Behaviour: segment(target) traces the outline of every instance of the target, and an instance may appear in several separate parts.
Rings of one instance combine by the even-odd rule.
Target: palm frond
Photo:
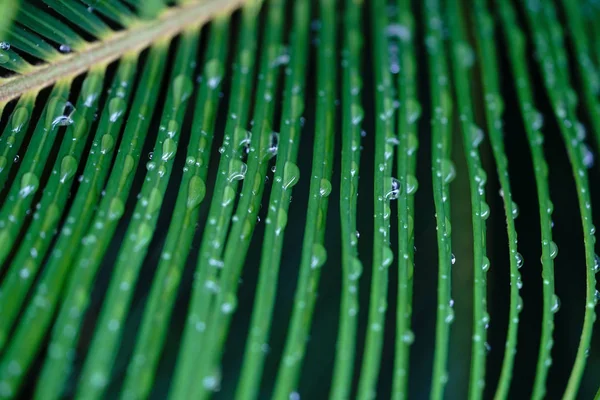
[[[25,0],[0,2],[0,318],[0,398],[237,398],[394,398],[543,398],[560,390],[564,399],[598,396],[598,337],[593,335],[600,259],[595,253],[596,156],[600,151],[600,47],[597,39],[600,10],[596,1],[426,0],[264,0]]]

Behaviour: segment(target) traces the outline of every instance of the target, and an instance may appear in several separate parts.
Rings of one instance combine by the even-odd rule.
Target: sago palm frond
[[[594,1],[312,0],[11,0],[0,2],[0,347],[0,398],[246,399],[370,398],[599,398],[600,342],[594,328],[598,300],[594,216],[599,175],[593,159],[600,150],[600,48],[597,40],[600,6]]]

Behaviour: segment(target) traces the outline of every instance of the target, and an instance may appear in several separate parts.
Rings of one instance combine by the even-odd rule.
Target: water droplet
[[[394,259],[394,255],[392,250],[389,246],[385,246],[383,249],[382,269],[388,268],[392,263]]]
[[[477,172],[474,178],[475,180],[479,184],[480,188],[484,186],[487,181],[487,174],[483,168],[478,168]]]
[[[410,174],[406,176],[406,191],[408,195],[412,195],[415,194],[418,189],[418,181],[417,179],[414,175]]]
[[[275,132],[271,132],[270,136],[269,137],[269,142],[266,149],[266,153],[265,160],[269,160],[277,154],[279,142],[279,133]]]
[[[226,186],[224,190],[223,197],[221,205],[225,207],[232,203],[236,197],[236,193],[234,189],[230,186]]]
[[[220,373],[218,372],[213,374],[206,376],[202,379],[202,384],[205,389],[209,391],[216,392],[219,390],[220,386],[220,380],[221,382]]]
[[[413,236],[414,228],[414,221],[413,217],[409,215],[408,218],[408,228],[407,226],[408,236],[409,238]]]
[[[64,183],[72,178],[76,173],[78,165],[77,160],[72,156],[68,155],[63,158],[61,162],[60,177],[60,183]]]
[[[224,263],[223,259],[210,257],[208,261],[208,264],[212,267],[219,269],[221,269],[224,267]],[[218,284],[213,280],[207,280],[205,284],[206,287],[216,292],[218,292]]]
[[[391,209],[389,205],[390,204],[384,204],[383,217],[386,220],[390,218],[391,213]]]
[[[497,93],[490,93],[486,95],[486,101],[488,109],[489,109],[496,112],[496,115],[499,115],[503,113],[504,109],[504,103],[502,97]]]
[[[61,44],[59,47],[59,51],[64,54],[69,53],[72,51],[71,47],[65,44]]]
[[[152,214],[159,210],[162,204],[163,198],[163,197],[160,191],[156,188],[152,188],[148,201],[147,208],[146,212],[149,214]]]
[[[579,146],[580,151],[584,166],[589,169],[593,167],[594,163],[594,155],[592,151],[590,149],[585,143],[581,143]]]
[[[348,279],[352,281],[355,281],[359,279],[362,274],[363,268],[362,262],[356,257],[353,257],[351,262],[349,266],[349,274]]]
[[[171,86],[174,99],[176,103],[183,102],[187,100],[191,94],[193,90],[193,85],[191,80],[188,76],[182,75],[178,75],[173,81]]]
[[[492,349],[491,345],[487,342],[484,343],[486,353],[490,353]],[[485,386],[485,382],[484,380],[480,380],[478,383],[478,385],[481,389],[482,388]]]
[[[109,121],[114,123],[121,118],[125,111],[127,106],[126,102],[122,99],[118,97],[114,97],[116,98],[111,99],[108,105],[109,117]]]
[[[522,255],[518,252],[514,255],[514,256],[516,263],[517,268],[520,269],[524,264],[524,260]]]
[[[222,79],[224,67],[221,61],[217,59],[211,59],[206,63],[204,71],[206,79],[208,86],[212,89],[216,89],[219,85]]]
[[[406,100],[406,110],[407,120],[408,124],[413,124],[418,120],[421,115],[422,110],[421,108],[421,104],[415,99],[411,97]]]
[[[170,120],[167,125],[166,131],[167,129],[167,135],[171,138],[175,137],[179,129],[179,125],[177,121],[175,120]]]
[[[472,67],[475,61],[475,55],[472,48],[468,43],[462,41],[457,43],[456,44],[454,50],[457,58],[459,62],[464,68],[468,68]]]
[[[54,110],[59,112],[58,116],[53,117],[51,124],[52,130],[59,126],[69,126],[74,122],[72,117],[76,111],[75,107],[69,102],[67,101],[61,104],[54,104],[59,107],[63,106],[64,107],[61,113],[58,108]],[[57,98],[57,103],[65,100]]]
[[[0,64],[6,64],[11,58],[10,52],[0,49]]]
[[[64,98],[57,96],[52,96],[48,101],[45,111],[45,128],[52,128],[54,119],[62,115],[65,107],[65,103],[67,102]]]
[[[235,294],[236,293],[228,293],[225,297],[224,301],[221,305],[221,311],[225,314],[230,314],[236,309],[237,305],[237,298]]]
[[[454,254],[452,252],[451,257],[451,264],[454,265],[456,261],[456,258]]]
[[[364,115],[364,113],[363,108],[359,105],[355,104],[351,104],[351,116],[352,124],[357,125],[359,125],[363,119]]]
[[[133,157],[129,154],[125,156],[125,157],[123,169],[123,176],[126,176],[130,174],[133,170],[135,165],[135,161]]]
[[[456,172],[454,164],[451,160],[447,159],[443,159],[441,162],[441,172],[443,181],[446,185],[452,182],[456,176]]]
[[[522,311],[523,307],[523,300],[521,296],[519,296],[518,295],[517,300],[516,308],[518,312]]]
[[[177,149],[177,145],[175,141],[171,138],[167,138],[163,143],[162,150],[162,155],[161,157],[163,161],[168,161],[174,157]]]
[[[478,147],[484,139],[484,135],[483,130],[473,123],[470,128],[470,132],[469,132],[471,140],[471,145],[474,147]]]
[[[123,201],[119,198],[116,198],[116,197],[111,200],[109,208],[108,215],[109,220],[115,220],[119,219],[123,215],[125,208]]]
[[[402,342],[409,345],[413,343],[415,338],[414,334],[412,331],[408,330],[403,333],[401,338]]]
[[[487,272],[489,270],[490,266],[490,261],[487,256],[486,258],[484,255],[483,259],[482,268],[483,272]]]
[[[446,309],[446,315],[444,319],[444,322],[448,324],[452,323],[454,320],[455,316],[454,309],[450,306],[449,305]]]
[[[549,244],[550,248],[550,256],[553,260],[558,254],[558,247],[555,242],[551,241]]]
[[[281,46],[277,55],[273,62],[271,63],[271,67],[274,68],[280,67],[288,64],[290,60],[290,55],[289,55],[287,47],[283,46]]]
[[[11,124],[13,133],[19,133],[29,118],[29,110],[25,107],[18,107],[12,114]]]
[[[581,142],[582,141],[586,138],[587,135],[585,126],[579,121],[578,121],[575,123],[576,135],[577,140]]]
[[[482,201],[480,205],[480,214],[481,218],[485,220],[489,218],[490,212],[490,208],[488,204],[484,201]]]
[[[544,122],[544,118],[542,114],[536,110],[534,109],[526,115],[532,129],[536,131],[540,130],[543,126]]]
[[[416,134],[411,132],[412,133],[408,133],[407,137],[407,141],[406,148],[407,155],[411,155],[417,150],[418,146],[418,139]]]
[[[444,221],[445,234],[448,238],[450,236],[452,231],[451,228],[451,224],[450,220],[448,216],[445,216]]]
[[[152,229],[147,223],[142,223],[139,227],[135,236],[135,240],[134,251],[139,251],[147,245],[150,241],[152,237]]]
[[[114,145],[115,142],[113,137],[109,134],[104,134],[101,139],[101,147],[100,151],[103,155],[109,152],[113,149]]]
[[[25,198],[26,197],[33,193],[38,189],[39,181],[38,177],[34,174],[29,172],[23,175],[21,179],[21,188],[19,193],[21,197]]]
[[[276,234],[280,234],[282,230],[286,227],[288,218],[287,212],[283,209],[280,209],[277,214],[276,229]]]
[[[188,187],[187,208],[191,210],[197,207],[202,201],[206,193],[206,186],[204,181],[198,176],[192,176],[189,182]]]
[[[516,285],[518,290],[522,289],[523,285],[522,278],[520,274],[518,274],[516,278]]]
[[[84,101],[84,105],[89,108],[93,106],[97,99],[101,91],[103,82],[103,78],[96,74],[89,74],[84,81],[82,85],[80,96]]]
[[[406,26],[401,24],[391,24],[386,27],[386,33],[388,37],[392,38],[396,38],[403,42],[408,42],[411,38],[411,33],[410,29]]]
[[[400,181],[397,179],[392,177],[392,178],[385,179],[388,186],[385,189],[385,199],[390,200],[396,200],[402,192],[402,187]]]
[[[516,202],[513,201],[511,205],[511,215],[513,219],[516,219],[519,215],[519,208]]]
[[[322,178],[320,182],[319,191],[320,196],[324,197],[328,197],[330,194],[332,190],[332,186],[330,181],[324,178]]]
[[[311,268],[315,269],[323,266],[327,259],[327,252],[323,245],[318,243],[314,243],[312,247]]]
[[[246,174],[247,170],[247,165],[239,159],[232,159],[229,164],[228,179],[229,182],[232,182],[236,180],[243,180]]]
[[[558,312],[560,308],[560,300],[559,298],[555,293],[552,298],[551,312],[554,313]]]
[[[481,322],[486,328],[490,321],[490,317],[488,313],[486,312],[484,312]]]
[[[242,73],[246,74],[252,66],[254,57],[253,53],[249,50],[247,49],[242,50],[244,51],[239,52],[238,60]]]

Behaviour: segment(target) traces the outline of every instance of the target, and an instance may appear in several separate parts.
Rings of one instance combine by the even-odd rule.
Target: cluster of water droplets
[[[0,173],[7,167],[11,154],[15,154],[13,157],[13,163],[18,163],[21,157],[10,150],[14,147],[18,140],[21,143],[22,139],[18,137],[22,130],[28,123],[30,119],[31,109],[32,104],[22,104],[19,102],[16,107],[11,116],[10,123],[11,128],[6,138],[0,138],[0,143],[5,140],[7,148],[5,151],[5,155],[0,155]]]

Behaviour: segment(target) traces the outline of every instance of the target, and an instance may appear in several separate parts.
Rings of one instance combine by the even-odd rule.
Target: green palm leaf
[[[600,149],[600,48],[596,40],[600,7],[592,0],[515,1],[304,0],[27,0],[0,2],[0,308],[0,398],[235,398],[239,399],[370,398],[598,398],[599,340],[594,330],[598,300],[594,218],[599,174],[593,160]]]

